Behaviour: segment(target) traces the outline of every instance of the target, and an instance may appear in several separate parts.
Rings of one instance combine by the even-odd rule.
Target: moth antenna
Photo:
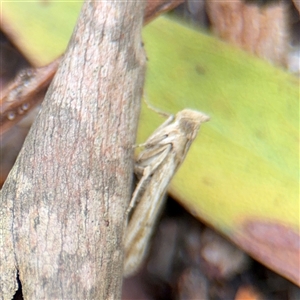
[[[148,102],[148,98],[145,92],[143,95],[143,97],[144,101],[147,107],[153,111],[167,118],[171,116],[171,114],[165,112],[157,108],[150,104],[149,100]]]

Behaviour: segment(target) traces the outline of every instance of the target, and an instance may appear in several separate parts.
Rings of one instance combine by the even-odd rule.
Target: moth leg
[[[126,212],[127,218],[131,211],[138,201],[138,200],[140,197],[140,193],[144,190],[146,183],[150,176],[151,172],[149,165],[148,167],[144,168],[143,176],[141,178],[138,183],[138,184],[135,189]]]
[[[147,148],[143,151],[140,154],[136,160],[135,167],[135,172],[136,174],[140,174],[139,170],[149,165],[155,165],[155,162],[158,161],[158,160],[165,151],[168,148],[173,145],[170,142],[169,144],[161,145],[160,145],[156,147]]]
[[[168,126],[174,121],[175,117],[174,115],[169,115],[168,119],[163,122],[153,133],[150,138],[157,134],[159,132],[163,129]]]
[[[134,145],[133,148],[143,147],[148,148],[152,146],[157,144],[157,143],[165,138],[166,137],[162,134],[161,133],[162,130],[168,126],[174,121],[175,117],[174,115],[170,115],[168,119],[156,129],[153,133],[147,140],[145,143],[139,144]]]
[[[151,176],[161,164],[165,159],[169,153],[171,149],[172,145],[167,145],[163,151],[158,155],[153,157],[152,161],[147,167],[143,168],[143,174],[136,187],[133,194],[127,210],[126,215],[128,216],[130,212],[139,200],[140,199],[140,195],[144,190],[146,186],[147,182],[147,180],[149,180]],[[136,169],[138,169],[138,172],[141,173],[141,169],[139,165],[137,163]]]

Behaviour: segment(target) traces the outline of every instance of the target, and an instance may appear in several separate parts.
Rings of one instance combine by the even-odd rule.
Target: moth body
[[[140,154],[135,163],[135,172],[139,180],[131,200],[127,213],[131,215],[126,231],[124,246],[125,251],[124,272],[124,276],[130,276],[136,272],[147,254],[148,245],[157,219],[163,203],[165,193],[171,180],[184,159],[189,149],[199,130],[201,123],[208,121],[209,117],[202,113],[191,109],[184,109],[176,114],[176,116],[171,115],[163,124],[158,127],[142,146],[145,148]]]

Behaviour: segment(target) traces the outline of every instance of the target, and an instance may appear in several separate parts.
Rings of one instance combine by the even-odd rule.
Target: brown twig
[[[57,70],[61,58],[58,58],[50,64],[48,66],[40,68],[23,70],[6,90],[2,92],[0,100],[0,136],[10,129],[30,112],[35,107],[41,103],[48,88]],[[144,24],[146,24],[161,14],[174,8],[185,1],[183,0],[159,0],[155,1],[148,1],[145,9],[144,18]]]
[[[9,86],[9,87],[2,92],[2,97],[0,101],[1,112],[0,117],[0,136],[21,120],[24,116],[41,102],[57,70],[60,59],[57,59],[50,64],[44,67],[33,69],[22,70],[15,79]]]

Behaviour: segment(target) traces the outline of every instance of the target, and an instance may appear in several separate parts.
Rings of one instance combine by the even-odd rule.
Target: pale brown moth
[[[188,151],[199,130],[201,123],[208,121],[209,117],[202,113],[191,109],[184,109],[176,114],[176,116],[171,115],[162,125],[158,127],[145,143],[137,146],[145,147],[134,164],[135,173],[139,179],[137,186],[133,194],[127,213],[130,217],[126,231],[124,245],[125,252],[124,269],[124,277],[129,276],[134,274],[140,266],[146,255],[149,242],[157,219],[163,203],[165,193],[170,182],[179,167],[185,158]]]

